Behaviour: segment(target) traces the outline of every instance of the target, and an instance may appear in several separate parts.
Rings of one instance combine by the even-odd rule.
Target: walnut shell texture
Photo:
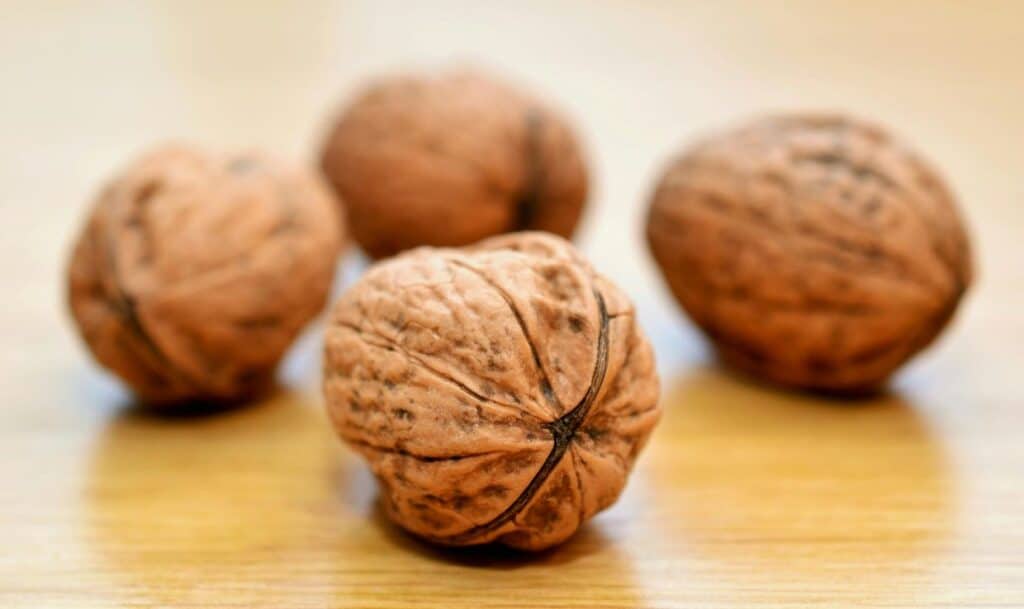
[[[72,253],[69,269],[69,298],[72,314],[84,339],[98,361],[123,379],[145,403],[170,404],[192,401],[232,401],[270,386],[276,364],[303,326],[323,309],[342,242],[343,222],[331,193],[318,177],[257,154],[215,157],[181,145],[168,145],[143,156],[117,176],[100,194]]]
[[[659,418],[658,385],[651,348],[635,322],[633,306],[617,287],[595,272],[564,239],[541,233],[519,233],[491,238],[467,249],[420,248],[376,265],[336,303],[326,334],[324,386],[328,410],[341,437],[367,459],[381,486],[383,507],[394,521],[417,536],[442,544],[465,545],[496,542],[524,549],[539,550],[566,540],[584,521],[617,500],[636,457]]]
[[[877,389],[895,370],[934,339],[950,319],[971,282],[970,245],[951,193],[931,166],[876,125],[834,115],[786,115],[762,119],[702,142],[669,165],[652,198],[646,229],[651,250],[677,300],[714,343],[723,360],[754,375],[781,384],[823,391],[859,392]]]
[[[496,234],[525,230],[541,230],[570,237],[579,219],[587,196],[587,175],[582,150],[566,121],[553,109],[510,86],[475,71],[462,69],[434,74],[389,77],[372,84],[347,107],[328,136],[322,152],[322,170],[346,204],[354,238],[372,256],[379,259],[419,245],[462,246]]]

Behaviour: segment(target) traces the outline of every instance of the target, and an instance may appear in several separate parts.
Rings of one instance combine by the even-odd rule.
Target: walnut
[[[495,542],[535,551],[564,541],[586,520],[615,501],[638,454],[659,417],[658,386],[651,348],[636,323],[632,305],[621,291],[601,276],[563,239],[544,233],[522,233],[492,238],[466,249],[419,248],[375,266],[336,303],[326,333],[324,389],[329,413],[341,437],[367,459],[381,486],[383,507],[394,521],[417,536],[442,544],[463,545]]]
[[[341,115],[327,139],[322,152],[322,169],[346,204],[354,237],[368,254],[379,259],[419,245],[462,246],[499,233],[538,229],[569,237],[577,224],[587,195],[587,173],[579,144],[565,120],[554,110],[513,87],[474,71],[459,70],[429,75],[398,76],[377,81],[360,94]]]
[[[768,118],[704,141],[671,164],[653,195],[646,229],[651,249],[678,301],[714,343],[722,359],[740,369],[780,384],[827,391],[856,392],[877,389],[898,367],[931,342],[951,318],[971,280],[969,244],[952,196],[930,165],[877,126],[838,116],[793,115]]]
[[[119,174],[99,196],[73,251],[69,269],[70,307],[81,334],[98,361],[125,381],[142,400],[159,405],[195,400],[230,401],[258,392],[270,384],[276,364],[303,326],[324,307],[344,231],[336,204],[325,185],[311,173],[294,170],[259,154],[217,158],[183,146],[167,146],[142,157]]]

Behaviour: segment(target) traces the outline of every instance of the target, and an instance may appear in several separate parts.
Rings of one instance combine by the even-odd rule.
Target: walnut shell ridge
[[[419,245],[462,246],[505,232],[541,230],[568,237],[574,232],[587,196],[587,173],[582,150],[570,126],[557,111],[515,88],[482,73],[464,69],[438,73],[384,78],[372,83],[345,108],[326,139],[321,156],[321,168],[346,205],[354,238],[368,254],[379,259]]]
[[[617,500],[637,455],[660,416],[658,383],[650,345],[636,324],[633,307],[621,291],[600,275],[563,239],[543,233],[520,233],[492,238],[465,249],[419,248],[375,266],[335,304],[326,332],[324,388],[328,412],[341,438],[366,458],[380,485],[382,504],[391,519],[415,535],[440,544],[465,545],[495,542],[535,551],[563,542],[585,521]]]
[[[707,139],[670,163],[651,199],[646,230],[650,248],[677,300],[709,337],[724,361],[759,377],[785,385],[825,391],[858,392],[876,389],[901,365],[934,340],[952,316],[972,279],[969,242],[953,197],[933,167],[884,130],[866,122],[830,115],[791,115],[766,118]]]
[[[298,170],[258,154],[216,157],[179,144],[157,149],[128,166],[99,195],[73,250],[68,272],[70,308],[79,331],[98,362],[119,376],[146,403],[171,404],[189,401],[234,401],[270,386],[277,363],[303,326],[323,309],[343,239],[343,220],[329,189],[312,173]]]

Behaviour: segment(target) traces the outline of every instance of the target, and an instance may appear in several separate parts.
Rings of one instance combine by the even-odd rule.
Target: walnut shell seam
[[[341,439],[366,458],[379,484],[383,507],[390,518],[416,537],[444,545],[469,545],[493,542],[534,551],[565,541],[582,523],[615,502],[658,416],[657,383],[649,344],[636,324],[634,308],[612,283],[597,273],[563,239],[535,232],[494,239],[464,250],[424,248],[374,268],[338,302],[327,332],[324,365],[327,408]]]
[[[602,390],[608,365],[609,324],[612,319],[630,313],[608,314],[604,298],[598,290],[592,289],[598,308],[599,323],[596,359],[590,383],[582,399],[569,411],[552,421],[544,423],[540,426],[552,434],[553,445],[545,460],[528,484],[508,506],[491,520],[451,536],[420,536],[435,542],[457,545],[469,542],[474,538],[492,532],[516,517],[531,501],[566,454],[576,433]],[[402,351],[403,355],[425,370],[442,378],[475,399],[501,406],[511,407],[479,393],[460,381],[430,366],[420,358],[366,329],[343,322],[334,322],[359,335],[367,344],[391,351]],[[375,451],[393,453],[424,462],[456,461],[495,454],[500,451],[481,452],[446,456],[423,455],[403,449],[375,445],[342,433],[344,441]],[[539,357],[534,351],[535,363],[542,376],[541,391],[548,400],[557,401]],[[515,305],[509,299],[508,304],[514,315],[520,320],[522,331],[531,348],[535,350],[535,343],[530,337]],[[457,260],[449,260],[448,262],[467,269],[473,268]],[[501,294],[502,288],[491,284]]]
[[[542,426],[552,434],[553,446],[545,460],[532,479],[516,499],[503,511],[490,521],[474,527],[456,535],[443,538],[434,538],[435,540],[458,544],[495,530],[516,516],[532,499],[564,456],[574,436],[600,392],[608,365],[608,334],[609,318],[603,297],[597,290],[592,290],[598,305],[600,325],[599,329],[596,360],[590,384],[583,398],[573,409],[553,421]]]

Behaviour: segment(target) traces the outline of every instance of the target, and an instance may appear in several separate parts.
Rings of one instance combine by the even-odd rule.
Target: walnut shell
[[[615,502],[638,453],[659,417],[658,386],[651,348],[635,322],[633,306],[621,291],[592,269],[565,240],[544,233],[522,233],[492,238],[466,249],[420,248],[375,266],[336,303],[326,333],[324,389],[329,413],[341,437],[367,459],[381,486],[383,507],[393,520],[413,534],[441,544],[464,545],[496,542],[535,551],[565,541],[586,519]]]
[[[463,70],[432,75],[391,77],[372,84],[348,106],[327,138],[322,154],[322,169],[345,203],[355,240],[372,256],[379,259],[419,245],[463,246],[493,235],[522,230],[543,230],[569,238],[578,222],[587,194],[587,174],[580,146],[566,121],[554,110],[514,88],[482,74]]]
[[[646,228],[650,247],[676,298],[714,343],[722,358],[740,369],[781,384],[828,391],[863,391],[877,388],[902,364],[933,340],[950,319],[971,280],[969,244],[952,196],[932,167],[877,126],[838,116],[793,115],[768,118],[704,141],[671,164],[653,194]]]
[[[69,269],[69,301],[79,331],[98,361],[125,381],[143,401],[160,404],[199,400],[223,401],[239,399],[267,387],[280,358],[304,325],[323,308],[342,241],[342,220],[328,188],[311,173],[298,171],[256,154],[217,158],[183,146],[167,146],[148,154],[126,168],[99,196],[73,251]]]

